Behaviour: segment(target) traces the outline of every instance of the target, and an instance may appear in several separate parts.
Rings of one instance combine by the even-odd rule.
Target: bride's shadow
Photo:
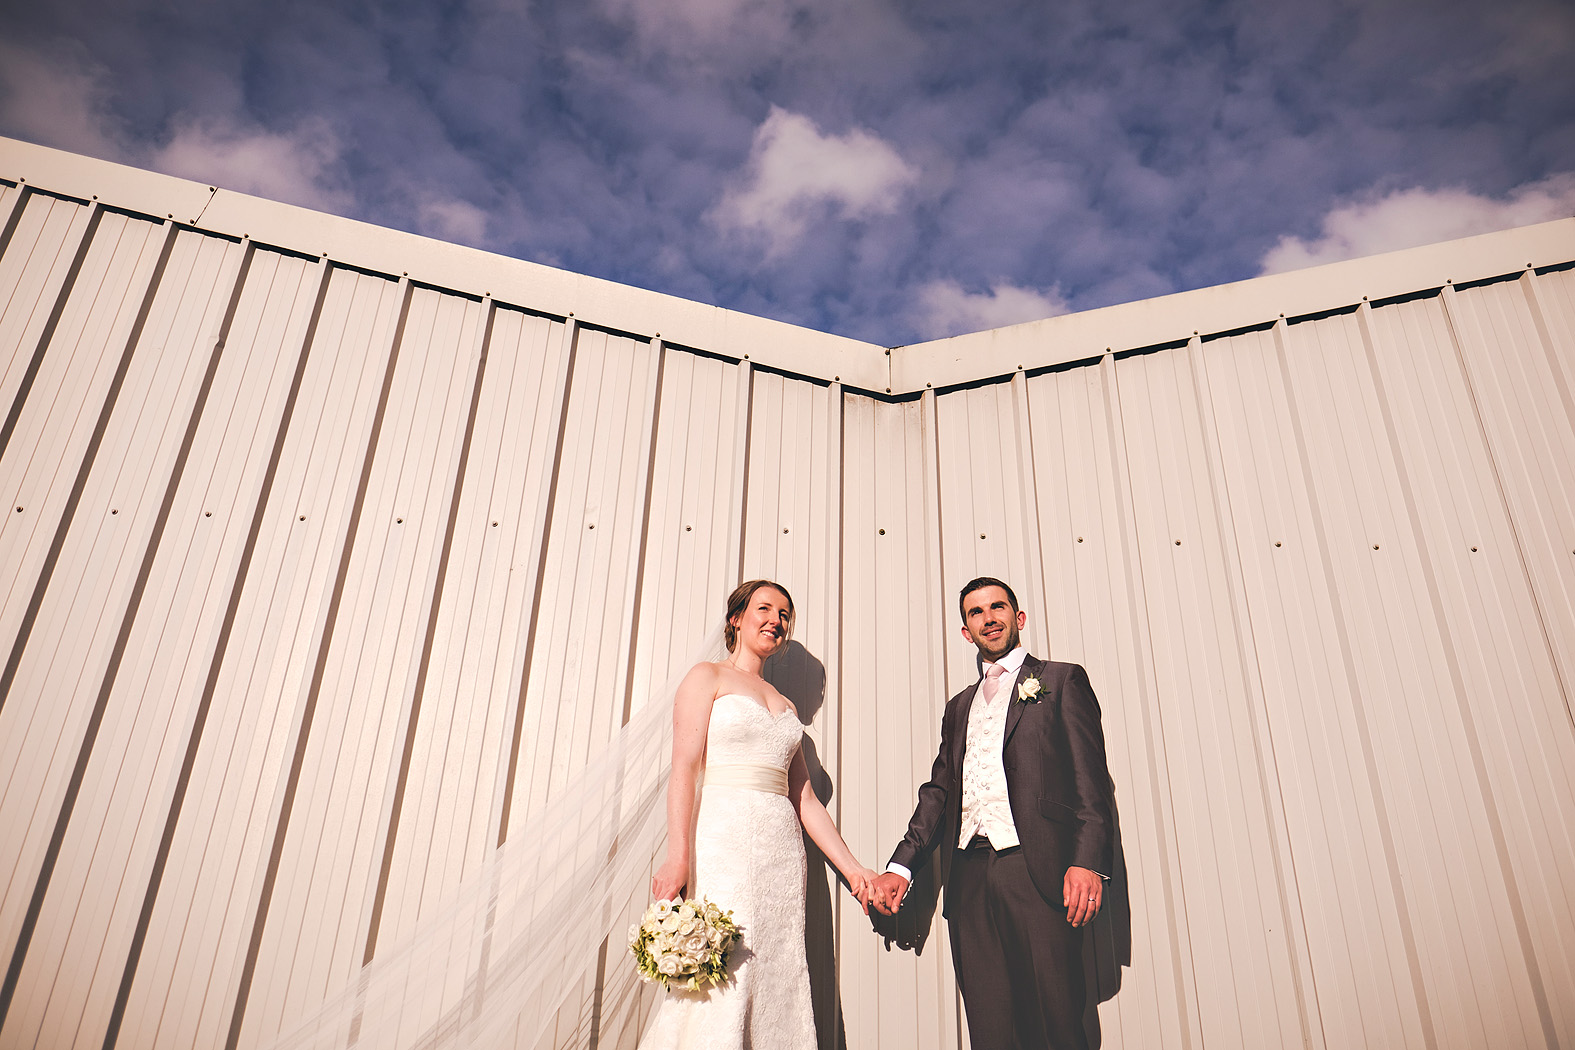
[[[806,894],[805,943],[820,1050],[845,1050],[846,1042],[836,980],[834,898],[839,881],[837,873],[806,834],[804,841],[809,874]],[[826,698],[827,676],[825,665],[797,641],[789,641],[782,651],[768,660],[763,669],[765,679],[794,704],[800,721],[808,727],[819,712]],[[813,740],[806,734],[801,745],[811,785],[821,803],[829,805],[833,792],[832,780],[823,767]]]

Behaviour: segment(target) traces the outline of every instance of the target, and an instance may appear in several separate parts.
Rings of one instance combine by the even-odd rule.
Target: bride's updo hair
[[[788,614],[788,637],[791,637],[792,626],[796,615],[791,595],[781,584],[765,579],[757,579],[743,582],[732,592],[727,600],[724,633],[724,639],[728,652],[734,651],[738,636],[737,628],[732,621],[743,613],[749,605],[753,595],[759,588],[768,587],[776,590],[786,598]]]

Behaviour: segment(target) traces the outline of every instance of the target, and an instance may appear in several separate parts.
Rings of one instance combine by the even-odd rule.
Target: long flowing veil
[[[675,679],[643,705],[605,748],[556,796],[512,829],[507,840],[444,906],[423,918],[408,938],[381,951],[351,986],[270,1046],[275,1050],[347,1050],[353,1048],[432,1050],[471,1047],[543,1049],[632,1046],[656,997],[637,980],[627,953],[628,929],[647,904],[650,877],[666,845],[665,795],[669,776]],[[697,658],[716,661],[725,655],[719,628],[705,643]]]

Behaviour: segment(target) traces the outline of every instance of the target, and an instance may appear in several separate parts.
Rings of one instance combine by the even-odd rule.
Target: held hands
[[[859,902],[865,914],[869,914],[869,906],[874,893],[873,887],[877,874],[871,869],[860,867],[849,872],[846,876],[850,892]]]
[[[908,881],[895,873],[888,871],[874,878],[872,885],[872,899],[877,909],[881,914],[890,916],[896,913],[908,888]]]
[[[673,900],[681,898],[687,882],[687,862],[668,859],[654,874],[651,885],[653,900]]]
[[[1063,902],[1067,909],[1067,920],[1073,927],[1080,927],[1092,921],[1102,907],[1103,880],[1097,873],[1085,868],[1073,866],[1068,868],[1064,879]]]

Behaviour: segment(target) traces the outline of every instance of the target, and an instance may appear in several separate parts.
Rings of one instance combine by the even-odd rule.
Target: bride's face
[[[792,614],[787,597],[773,587],[762,586],[752,594],[743,612],[731,621],[738,631],[738,648],[746,647],[763,658],[771,655],[787,641]]]

